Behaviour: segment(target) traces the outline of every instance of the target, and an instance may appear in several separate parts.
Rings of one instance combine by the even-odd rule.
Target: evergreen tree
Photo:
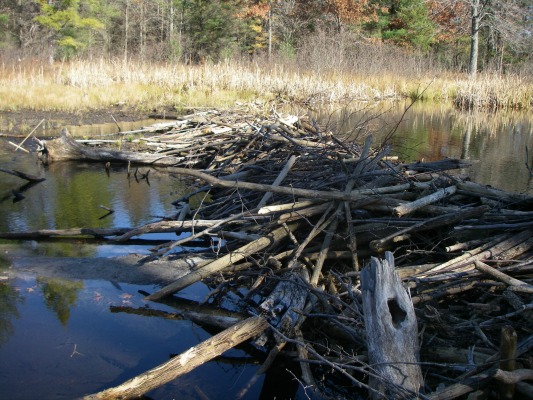
[[[391,1],[380,2],[380,14],[378,22],[379,32],[383,40],[391,42],[398,45],[412,47],[426,51],[429,49],[434,40],[436,32],[436,26],[429,17],[426,2],[422,0],[393,0]]]
[[[49,2],[45,0],[39,0],[41,12],[35,19],[41,26],[47,29],[53,42],[57,47],[59,55],[67,58],[77,54],[88,46],[91,42],[92,33],[105,29],[105,24],[95,17],[99,4],[98,0],[93,0],[81,2],[80,0],[60,0],[53,2]]]
[[[189,49],[190,59],[194,62],[204,62],[208,60],[217,61],[222,57],[224,51],[231,52],[238,42],[238,33],[241,28],[240,20],[236,18],[237,9],[236,4],[232,1],[202,0],[194,0],[186,5],[185,30],[190,44]]]

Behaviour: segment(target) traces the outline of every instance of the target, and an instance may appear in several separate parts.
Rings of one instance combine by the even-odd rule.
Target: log
[[[516,332],[512,326],[504,326],[501,331],[500,350],[500,370],[506,371],[511,374],[516,369],[516,358],[517,336]],[[513,399],[515,391],[515,382],[504,382],[499,388],[500,399]]]
[[[455,186],[450,186],[450,187],[438,189],[438,190],[430,195],[420,198],[410,203],[405,203],[398,206],[394,208],[394,212],[397,217],[401,217],[414,212],[421,208],[455,194],[457,187]]]
[[[526,283],[520,280],[513,278],[502,272],[478,260],[474,261],[476,269],[489,275],[509,285],[509,290],[520,292],[524,293],[533,294],[533,286]]]
[[[181,158],[163,155],[128,151],[120,151],[109,149],[96,149],[81,145],[73,139],[66,128],[63,128],[59,138],[44,142],[44,147],[43,156],[48,162],[57,161],[77,160],[96,161],[120,161],[118,162],[168,166],[176,165],[183,160]]]
[[[20,239],[27,240],[37,240],[49,238],[70,237],[92,237],[99,238],[109,236],[122,235],[131,230],[131,228],[71,228],[69,229],[46,229],[34,231],[16,232],[0,232],[0,239],[11,239],[16,240]]]
[[[243,342],[260,334],[269,326],[267,321],[262,317],[254,316],[234,325],[230,328],[195,346],[166,362],[115,387],[82,398],[86,400],[129,399],[139,397],[148,392],[177,378]]]
[[[175,282],[148,296],[144,299],[155,301],[172,294],[217,272],[279,241],[289,234],[283,226],[273,231],[269,234],[257,240],[243,246],[237,250],[218,259],[210,263],[195,271],[193,271],[179,279]]]
[[[370,386],[386,398],[400,398],[397,387],[401,387],[417,395],[423,386],[423,379],[418,359],[418,337],[417,322],[412,303],[410,298],[394,268],[394,258],[391,252],[385,252],[385,259],[371,258],[370,265],[361,271],[361,283],[365,326],[366,330],[369,360],[370,365],[377,375],[370,378]],[[377,399],[382,397],[372,392],[372,397]]]

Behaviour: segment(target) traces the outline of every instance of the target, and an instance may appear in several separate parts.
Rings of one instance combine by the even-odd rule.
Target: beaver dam
[[[86,399],[136,398],[215,358],[245,341],[262,354],[262,366],[241,393],[241,397],[279,356],[300,364],[301,374],[295,377],[310,396],[329,398],[405,398],[438,399],[469,398],[533,398],[533,386],[526,382],[533,379],[533,197],[505,192],[468,181],[466,160],[448,159],[432,162],[404,163],[390,156],[387,145],[372,146],[370,135],[361,144],[322,129],[307,118],[276,115],[258,115],[241,110],[200,112],[136,132],[124,133],[123,151],[96,140],[75,141],[65,130],[59,138],[39,143],[43,162],[50,163],[65,160],[90,160],[107,165],[127,162],[129,179],[148,179],[153,168],[194,182],[195,191],[175,201],[176,213],[146,225],[122,229],[71,228],[66,230],[2,233],[2,238],[39,240],[49,238],[94,237],[109,243],[124,243],[148,232],[177,232],[176,240],[157,245],[148,256],[138,257],[130,268],[148,268],[156,264],[172,270],[178,277],[153,293],[146,293],[146,301],[175,304],[183,289],[201,280],[212,289],[203,303],[168,313],[151,309],[112,306],[112,311],[164,318],[184,318],[205,326],[217,327],[220,333],[152,369],[104,392],[87,395]],[[196,208],[188,204],[192,195],[203,199]],[[190,250],[205,239],[213,245]]]

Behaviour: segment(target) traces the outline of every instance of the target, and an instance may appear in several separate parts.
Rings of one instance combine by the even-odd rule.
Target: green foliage
[[[412,47],[425,51],[429,50],[431,45],[434,41],[436,31],[436,27],[429,17],[426,3],[422,0],[395,0],[386,2],[379,17],[377,24],[381,33],[382,39],[398,45]]]
[[[98,10],[98,2],[94,0],[82,2],[79,0],[62,0],[51,3],[40,0],[41,13],[34,20],[52,33],[61,56],[70,57],[77,54],[87,46],[90,42],[91,34],[96,31],[104,29],[106,25],[92,15]]]
[[[8,36],[8,28],[9,18],[8,14],[2,13],[0,13],[0,47],[1,47]]]
[[[194,0],[186,4],[186,32],[191,42],[190,51],[190,57],[194,62],[217,61],[221,58],[223,51],[229,48],[232,44],[236,42],[240,26],[240,21],[235,17],[236,11],[236,4],[232,1],[200,0]]]

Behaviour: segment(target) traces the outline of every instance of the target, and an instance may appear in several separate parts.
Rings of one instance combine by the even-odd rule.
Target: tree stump
[[[420,390],[423,384],[422,374],[418,361],[418,335],[417,322],[412,301],[407,291],[403,286],[399,277],[395,271],[394,258],[391,252],[386,252],[384,260],[372,257],[370,263],[361,273],[361,281],[363,301],[364,318],[366,330],[369,361],[371,372],[369,385],[374,390],[372,398],[413,398]]]

